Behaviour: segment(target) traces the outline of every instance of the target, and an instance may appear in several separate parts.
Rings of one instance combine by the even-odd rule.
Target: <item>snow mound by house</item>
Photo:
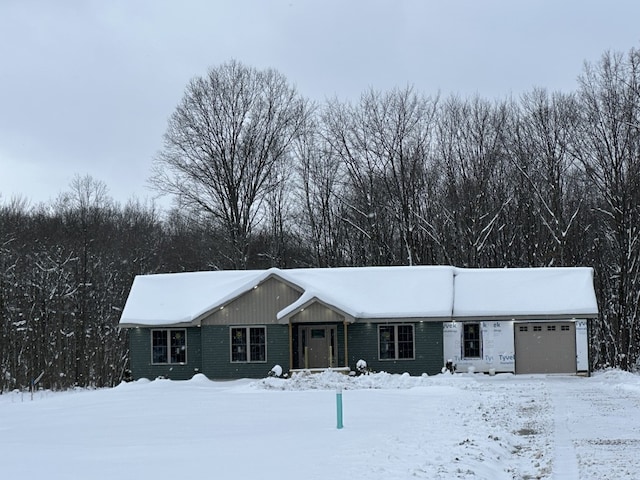
[[[256,389],[275,390],[334,390],[340,388],[344,390],[375,389],[406,389],[439,385],[458,384],[468,378],[468,374],[452,375],[447,373],[431,376],[424,374],[420,376],[411,376],[407,373],[401,374],[391,374],[384,372],[372,373],[364,375],[354,376],[331,370],[327,370],[319,373],[313,373],[306,371],[294,373],[290,379],[275,378],[271,377],[255,381],[251,386]]]

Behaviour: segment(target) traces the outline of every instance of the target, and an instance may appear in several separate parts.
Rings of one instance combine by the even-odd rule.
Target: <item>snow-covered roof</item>
[[[552,268],[477,269],[455,269],[455,300],[453,306],[453,318],[476,317],[544,317],[568,315],[592,317],[599,314],[593,284],[593,272],[591,268],[581,267],[556,267]]]
[[[276,276],[300,288],[304,292],[300,298],[278,314],[278,318],[285,317],[315,297],[355,318],[446,317],[450,316],[453,297],[453,267],[421,266],[417,267],[378,267],[315,269],[279,269],[239,271],[216,271],[136,276],[120,320],[120,326],[141,325],[170,325],[191,323],[206,313],[225,304],[271,276]]]
[[[295,283],[304,288],[304,294],[295,302],[280,312],[277,318],[282,318],[292,313],[312,299],[316,298],[343,311],[354,318],[378,318],[449,317],[451,313],[451,304],[453,300],[453,268],[446,266],[399,266],[397,267],[356,267],[287,270],[295,279]]]
[[[161,325],[189,323],[214,308],[226,299],[231,298],[247,289],[251,288],[258,279],[265,274],[265,271],[231,270],[227,271],[214,271],[145,275],[136,276],[120,319],[120,325]]]
[[[279,269],[236,271],[216,271],[136,276],[120,320],[120,326],[137,326],[194,324],[207,313],[227,303],[273,275],[297,287],[302,291],[301,297],[278,313],[278,320],[285,322],[294,313],[316,299],[341,311],[355,319],[431,318],[438,319],[473,317],[512,316],[597,315],[597,305],[593,289],[592,270],[587,268],[491,269],[464,269],[447,266],[407,266],[403,267],[360,267],[296,269]]]

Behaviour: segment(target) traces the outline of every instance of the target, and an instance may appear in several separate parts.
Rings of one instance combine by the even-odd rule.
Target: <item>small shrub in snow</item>
[[[196,373],[192,378],[191,381],[195,383],[207,384],[211,381],[204,374],[200,373]]]
[[[369,369],[366,361],[362,359],[361,359],[357,361],[356,366],[356,375],[367,375],[371,373],[371,369]]]
[[[454,364],[452,359],[448,359],[445,365],[440,372],[444,373],[448,372],[452,374],[455,373],[455,372],[457,368],[456,364]]]

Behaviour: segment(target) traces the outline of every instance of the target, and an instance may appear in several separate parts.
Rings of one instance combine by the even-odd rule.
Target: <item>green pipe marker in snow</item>
[[[337,418],[337,429],[342,429],[343,427],[343,419],[342,396],[342,389],[343,388],[339,387],[336,392],[336,396]]]

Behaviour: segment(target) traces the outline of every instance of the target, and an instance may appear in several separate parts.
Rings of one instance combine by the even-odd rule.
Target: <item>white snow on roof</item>
[[[315,297],[339,309],[355,318],[373,318],[449,317],[451,313],[451,304],[453,300],[453,268],[446,266],[400,266],[396,267],[375,267],[285,270],[295,278],[297,284],[305,287],[305,292],[300,299],[279,313],[278,317],[281,318],[294,311]]]
[[[253,282],[266,271],[229,271],[215,271],[146,275],[136,276],[122,314],[120,324],[149,325],[164,325],[184,323],[188,323],[220,304],[224,299],[253,286]]]
[[[248,290],[270,276],[275,275],[301,288],[304,292],[301,298],[280,313],[279,318],[295,310],[314,297],[356,318],[445,317],[450,316],[453,296],[453,267],[422,266],[418,267],[379,267],[312,269],[292,269],[282,270],[275,268],[267,270],[199,272],[136,276],[120,320],[120,325],[169,325],[192,322],[205,313],[221,306]]]
[[[455,298],[453,312],[453,317],[530,316],[573,315],[595,316],[599,312],[593,286],[593,273],[591,268],[581,267],[551,268],[478,269],[466,269],[456,268],[455,273]]]
[[[446,266],[407,266],[403,267],[360,267],[297,269],[280,269],[237,271],[216,271],[136,276],[120,320],[120,326],[147,325],[169,325],[193,323],[208,312],[225,304],[271,276],[277,276],[303,290],[301,298],[278,313],[278,319],[284,319],[315,298],[340,310],[355,319],[408,318],[454,318],[496,316],[593,315],[597,314],[597,305],[593,289],[592,270],[587,268],[489,269],[463,269]]]

